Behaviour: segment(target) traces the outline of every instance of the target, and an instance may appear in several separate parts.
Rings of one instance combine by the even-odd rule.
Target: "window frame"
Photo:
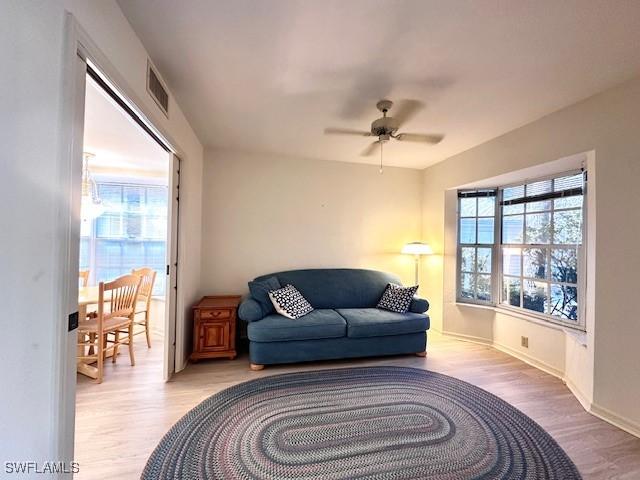
[[[586,278],[588,273],[586,264],[587,252],[587,218],[588,175],[586,169],[578,169],[525,180],[490,188],[483,188],[459,190],[457,194],[467,192],[495,190],[494,242],[492,248],[492,270],[491,274],[492,290],[492,301],[484,301],[461,296],[462,278],[462,248],[467,246],[486,247],[486,244],[460,244],[461,229],[460,224],[461,214],[461,197],[457,197],[456,216],[456,303],[490,306],[511,313],[515,313],[579,331],[586,332]],[[552,236],[547,244],[503,244],[502,234],[503,206],[503,192],[505,188],[523,185],[580,174],[584,174],[581,211],[582,215],[580,244],[554,244]],[[578,308],[576,321],[564,320],[549,313],[543,313],[523,308],[524,281],[533,279],[524,275],[522,249],[528,249],[541,247],[547,250],[547,273],[544,279],[536,279],[549,285],[548,297],[550,302],[552,284],[576,286],[577,291]],[[505,275],[503,271],[503,246],[521,249],[520,276],[506,275],[520,280],[520,307],[503,303],[503,283]],[[551,264],[549,257],[553,248],[575,248],[577,253],[577,283],[553,281],[551,275]],[[526,212],[523,211],[523,243],[526,238]],[[552,231],[553,236],[553,213],[555,210],[552,198],[552,205],[550,211]],[[578,210],[578,207],[558,210]]]
[[[456,227],[457,231],[456,238],[456,302],[465,303],[487,306],[493,306],[497,291],[497,287],[494,274],[498,265],[496,241],[499,231],[498,208],[499,210],[498,188],[479,188],[468,190],[459,190],[458,193],[474,192],[485,191],[494,193],[494,213],[493,217],[483,216],[478,216],[477,203],[476,204],[476,215],[473,217],[461,217],[461,200],[463,197],[457,196],[456,201]],[[476,264],[475,272],[473,272],[474,279],[478,277],[477,264],[477,248],[491,248],[491,271],[489,274],[491,278],[491,300],[486,301],[474,298],[463,297],[461,294],[462,288],[462,274],[468,272],[463,272],[461,268],[462,262],[462,249],[471,247],[476,250],[475,260]],[[493,218],[494,222],[493,237],[493,244],[488,244],[478,243],[478,218]],[[461,234],[460,222],[461,218],[474,218],[476,221],[475,232],[476,242],[473,244],[461,244],[460,240]],[[474,293],[477,293],[477,289],[474,285]]]

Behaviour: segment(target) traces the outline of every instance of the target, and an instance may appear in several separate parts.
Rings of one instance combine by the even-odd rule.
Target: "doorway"
[[[70,463],[74,461],[74,447],[76,434],[78,326],[79,322],[79,269],[81,226],[81,193],[84,141],[85,98],[88,72],[94,71],[111,90],[112,98],[147,133],[166,147],[167,154],[171,154],[169,183],[167,260],[164,273],[167,289],[162,347],[148,349],[162,356],[162,373],[158,381],[167,381],[176,369],[175,345],[183,346],[185,333],[182,323],[183,314],[181,285],[178,281],[178,272],[181,267],[178,263],[178,200],[180,165],[178,154],[180,147],[167,131],[168,125],[158,119],[156,110],[139,96],[140,89],[133,89],[127,78],[123,77],[71,13],[66,13],[65,20],[64,72],[59,171],[58,185],[61,192],[68,192],[59,199],[60,236],[57,269],[59,282],[56,330],[57,334],[53,346],[55,362],[50,366],[53,370],[54,393],[51,404],[52,422],[51,448],[55,453],[54,457]],[[107,388],[108,382],[92,386]],[[64,474],[61,478],[71,478],[72,474]],[[181,353],[178,364],[183,365]],[[126,352],[120,357],[126,359]]]
[[[103,343],[103,362],[96,361],[98,347],[80,346],[76,348],[77,373],[75,430],[78,438],[96,437],[96,443],[75,446],[76,458],[83,458],[87,449],[101,448],[99,432],[118,427],[117,418],[103,418],[87,405],[99,406],[102,391],[115,389],[123,392],[122,399],[132,398],[126,391],[132,386],[144,385],[148,380],[169,379],[175,368],[175,329],[178,208],[179,160],[165,143],[135,113],[113,87],[109,85],[94,67],[87,66],[84,87],[82,162],[78,264],[78,342]],[[91,333],[100,320],[101,329],[106,324],[111,307],[110,296],[103,290],[110,284],[134,276],[140,278],[138,293],[128,344],[113,348],[119,335],[125,337],[128,327],[120,327],[119,333]]]
[[[119,106],[110,93],[95,79],[96,75],[88,72],[85,93],[85,106],[79,268],[80,272],[80,318],[86,311],[100,282],[109,282],[135,271],[140,273],[144,268],[150,275],[147,285],[142,287],[144,298],[139,297],[134,332],[136,336],[143,334],[148,347],[153,343],[158,348],[162,348],[164,335],[167,287],[166,273],[168,236],[169,185],[171,154],[140,127],[138,123]]]

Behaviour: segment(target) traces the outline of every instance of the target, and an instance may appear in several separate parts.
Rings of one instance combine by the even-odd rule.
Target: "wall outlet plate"
[[[529,346],[529,341],[528,337],[522,336],[521,337],[521,346],[525,348],[528,348]]]

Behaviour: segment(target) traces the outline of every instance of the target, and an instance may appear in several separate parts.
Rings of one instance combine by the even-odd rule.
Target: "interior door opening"
[[[85,81],[83,147],[80,222],[78,289],[78,327],[76,404],[99,403],[102,388],[122,390],[123,409],[132,402],[132,395],[126,393],[132,386],[143,385],[147,379],[169,378],[175,369],[175,319],[177,280],[177,251],[179,160],[162,141],[94,69],[88,66]],[[118,288],[134,277],[139,279],[137,301],[129,300],[133,307],[133,318],[122,317],[116,312]],[[110,426],[92,409],[76,408],[76,431],[99,432]],[[97,447],[75,444],[76,458],[83,458],[83,449]]]

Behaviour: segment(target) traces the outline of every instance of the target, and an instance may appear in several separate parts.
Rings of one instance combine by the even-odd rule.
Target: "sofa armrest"
[[[260,305],[257,301],[250,297],[243,300],[240,304],[238,310],[238,315],[241,320],[248,322],[253,322],[263,319],[263,314],[262,309]]]
[[[424,313],[428,311],[429,307],[429,302],[425,299],[420,298],[418,297],[414,297],[411,302],[409,307],[409,311],[413,313]]]

